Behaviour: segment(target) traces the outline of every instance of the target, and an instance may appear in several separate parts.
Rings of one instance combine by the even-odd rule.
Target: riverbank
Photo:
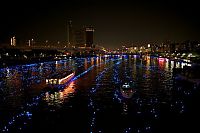
[[[0,68],[4,68],[17,65],[22,65],[26,64],[39,63],[43,62],[52,61],[63,60],[73,58],[80,58],[93,57],[97,57],[94,55],[73,55],[69,56],[55,56],[43,57],[27,58],[14,58],[0,59]]]
[[[38,63],[46,61],[51,61],[55,60],[54,57],[45,57],[43,58],[37,58],[23,59],[6,59],[8,60],[2,59],[0,61],[0,68],[3,68],[11,66],[20,65],[34,63]]]

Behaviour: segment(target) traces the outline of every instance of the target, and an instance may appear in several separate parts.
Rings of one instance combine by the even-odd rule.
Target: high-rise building
[[[85,37],[85,33],[84,29],[77,29],[79,30],[75,30],[74,34],[75,38],[75,46],[78,47],[86,47],[86,45],[85,45],[86,43],[85,39],[86,41]]]
[[[67,40],[68,38],[67,42],[67,46],[70,47],[74,46],[74,40],[73,33],[72,22],[70,19],[67,23]]]
[[[94,28],[92,27],[85,27],[77,30],[75,30],[74,34],[75,42],[75,46],[78,47],[83,47],[94,48]]]
[[[92,27],[87,27],[85,28],[86,38],[86,47],[89,47],[94,48],[94,43],[93,45],[94,39],[94,28]]]

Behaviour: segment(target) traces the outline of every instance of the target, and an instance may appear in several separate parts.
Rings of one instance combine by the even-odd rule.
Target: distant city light
[[[11,39],[11,46],[16,46],[16,39],[14,35]]]

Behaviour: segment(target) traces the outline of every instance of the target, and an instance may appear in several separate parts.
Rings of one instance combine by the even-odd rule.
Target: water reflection
[[[177,115],[183,115],[187,109],[185,98],[189,99],[196,90],[193,90],[188,87],[180,87],[175,88],[171,78],[172,67],[181,67],[186,64],[181,62],[169,60],[165,58],[161,58],[146,56],[140,57],[136,55],[132,56],[126,56],[113,56],[71,59],[62,61],[52,62],[46,62],[39,64],[26,65],[16,68],[6,68],[0,72],[3,80],[1,84],[1,91],[5,94],[7,94],[11,97],[4,98],[6,102],[0,104],[15,103],[14,101],[19,101],[20,94],[22,100],[24,96],[33,96],[32,92],[41,91],[43,87],[42,84],[46,76],[56,73],[62,73],[65,69],[74,70],[77,72],[72,82],[62,90],[48,91],[41,95],[35,94],[37,96],[32,103],[26,104],[29,107],[24,114],[32,114],[31,109],[38,111],[38,115],[33,113],[33,117],[38,117],[39,121],[41,116],[46,116],[47,120],[42,124],[47,127],[49,120],[54,121],[51,128],[60,129],[64,125],[68,128],[74,125],[74,121],[77,123],[77,116],[81,116],[78,120],[84,119],[85,124],[84,128],[88,128],[92,132],[143,132],[147,133],[152,132],[161,125],[166,128],[168,128],[165,120],[172,120],[177,118]],[[135,90],[123,90],[119,88],[123,83],[123,81],[128,79],[136,83]],[[43,114],[39,112],[45,108],[56,110],[55,112],[47,113]],[[69,123],[62,118],[70,118],[69,114],[72,115]],[[17,92],[18,88],[23,88],[21,92]],[[79,128],[82,124],[77,124],[76,127]],[[8,100],[14,97],[15,95],[15,99],[10,101]],[[6,110],[4,105],[0,112],[2,109]],[[10,75],[10,79],[6,76]],[[23,109],[27,108],[23,105]],[[164,130],[158,130],[161,132]]]
[[[52,92],[46,92],[44,97],[43,99],[48,105],[57,106],[61,106],[61,104],[62,104],[69,98],[73,96],[73,92],[74,93],[76,88],[75,81],[71,81],[73,82],[69,82],[71,83],[65,87],[67,88],[63,88],[65,89],[57,92],[50,93]]]
[[[87,69],[87,64],[88,62],[86,57],[84,63],[84,68]]]
[[[75,58],[77,59],[70,59],[58,61],[53,61],[40,63],[12,66],[14,67],[1,68],[0,73],[0,80],[1,78],[0,85],[0,115],[1,113],[0,120],[6,121],[4,122],[5,123],[10,116],[23,107],[25,103],[42,92],[46,86],[45,81],[46,77],[56,73],[61,73],[67,69],[68,70],[77,70],[77,69],[81,70],[80,72],[84,71],[90,67],[91,67],[91,58],[88,58],[87,67],[88,68],[84,68],[84,59],[80,58]],[[47,100],[49,97],[49,102],[51,103],[56,100],[55,104],[56,103],[62,103],[63,100],[66,99],[72,95],[75,87],[74,83],[70,83],[72,84],[68,86],[68,90],[67,88],[60,92],[56,92],[52,95],[53,94],[46,94],[47,96]]]

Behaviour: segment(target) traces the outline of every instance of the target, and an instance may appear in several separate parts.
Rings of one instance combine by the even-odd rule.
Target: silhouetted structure
[[[92,27],[86,27],[79,29],[75,30],[74,34],[75,38],[74,36],[75,40],[75,46],[78,47],[83,47],[92,48],[96,47],[94,45],[94,28]]]
[[[67,47],[71,47],[74,46],[74,41],[73,37],[74,39],[73,34],[72,22],[70,19],[67,23],[67,33],[68,37],[67,40],[68,38],[67,43]]]
[[[87,27],[85,28],[86,36],[86,47],[89,47],[94,48],[93,42],[94,38],[94,28],[92,27]]]
[[[84,29],[79,29],[74,31],[76,32],[74,33],[75,35],[75,46],[78,47],[85,47],[86,42],[85,41],[85,33]]]

